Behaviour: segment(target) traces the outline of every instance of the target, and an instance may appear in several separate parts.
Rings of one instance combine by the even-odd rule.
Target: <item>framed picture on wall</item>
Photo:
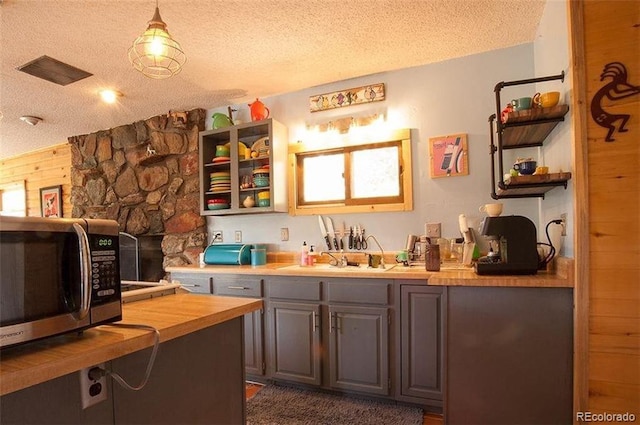
[[[55,186],[40,188],[40,192],[41,212],[42,217],[62,217],[62,185],[57,185],[59,186]]]
[[[431,178],[437,178],[444,177],[468,175],[468,157],[467,134],[456,134],[444,136],[429,138],[429,149]]]

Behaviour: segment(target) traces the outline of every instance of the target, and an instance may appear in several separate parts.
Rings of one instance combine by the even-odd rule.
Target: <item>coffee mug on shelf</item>
[[[513,165],[513,167],[519,174],[524,175],[531,175],[536,171],[537,163],[536,161],[532,160],[525,160],[527,161],[517,162]]]
[[[555,106],[558,104],[560,96],[560,92],[556,91],[552,91],[554,92],[537,93],[534,95],[532,100],[535,106],[540,107],[546,108]]]
[[[481,205],[483,206],[479,207],[479,211],[487,214],[488,216],[493,217],[499,217],[502,212],[503,208],[503,204],[501,203],[488,203],[490,204]]]
[[[519,111],[529,109],[531,108],[532,97],[522,97],[520,98],[511,100],[511,104],[512,104],[515,111]]]

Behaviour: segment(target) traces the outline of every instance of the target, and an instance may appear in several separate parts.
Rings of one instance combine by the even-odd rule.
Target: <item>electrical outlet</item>
[[[288,241],[289,239],[289,229],[287,228],[282,228],[281,227],[280,232],[281,241]]]
[[[222,230],[213,230],[212,234],[211,243],[219,243],[223,242],[223,234]]]
[[[567,222],[567,213],[562,213],[560,216],[561,221],[562,219],[561,227],[562,225],[562,229],[561,236],[566,236],[567,234],[566,230]]]
[[[426,236],[430,238],[440,238],[441,236],[441,223],[426,223],[425,228]]]
[[[236,230],[235,233],[235,242],[237,243],[241,243],[242,241],[242,232],[240,230]]]
[[[79,372],[81,395],[81,401],[83,409],[85,409],[107,399],[107,395],[106,376],[104,375],[105,365],[104,363],[92,367],[81,369]]]

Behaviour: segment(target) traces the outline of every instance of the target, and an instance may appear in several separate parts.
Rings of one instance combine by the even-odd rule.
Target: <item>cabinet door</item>
[[[331,387],[381,395],[389,395],[389,350],[388,331],[389,327],[388,308],[355,307],[351,306],[334,306],[329,307],[330,382]]]
[[[264,375],[263,340],[263,309],[245,314],[244,317],[244,343],[245,365],[246,373],[250,375]]]
[[[278,302],[270,302],[268,307],[270,323],[269,327],[270,333],[270,374],[272,378],[278,378],[291,381],[317,385],[321,384],[320,361],[320,304],[314,304]]]
[[[246,373],[252,375],[264,375],[263,336],[263,310],[261,309],[244,315],[244,346]],[[254,276],[228,275],[215,275],[211,278],[213,291],[213,295],[261,298],[262,296],[263,280],[259,277]]]
[[[403,396],[442,400],[442,393],[443,371],[442,365],[443,351],[443,305],[442,301],[443,295],[442,288],[412,285],[402,285],[401,292],[401,392]]]

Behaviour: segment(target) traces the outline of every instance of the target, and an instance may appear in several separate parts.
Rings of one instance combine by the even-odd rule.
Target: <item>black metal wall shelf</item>
[[[544,198],[544,194],[555,187],[562,186],[567,187],[567,182],[571,177],[571,173],[558,173],[544,176],[520,176],[514,179],[504,180],[504,173],[503,150],[542,146],[545,140],[551,132],[564,118],[569,109],[568,105],[561,104],[547,108],[535,108],[508,113],[504,122],[500,119],[501,107],[500,92],[505,87],[536,83],[557,80],[564,81],[564,70],[560,74],[551,76],[498,83],[494,88],[496,100],[496,114],[492,114],[489,118],[491,141],[490,149],[491,161],[492,199],[511,198],[538,197]]]

